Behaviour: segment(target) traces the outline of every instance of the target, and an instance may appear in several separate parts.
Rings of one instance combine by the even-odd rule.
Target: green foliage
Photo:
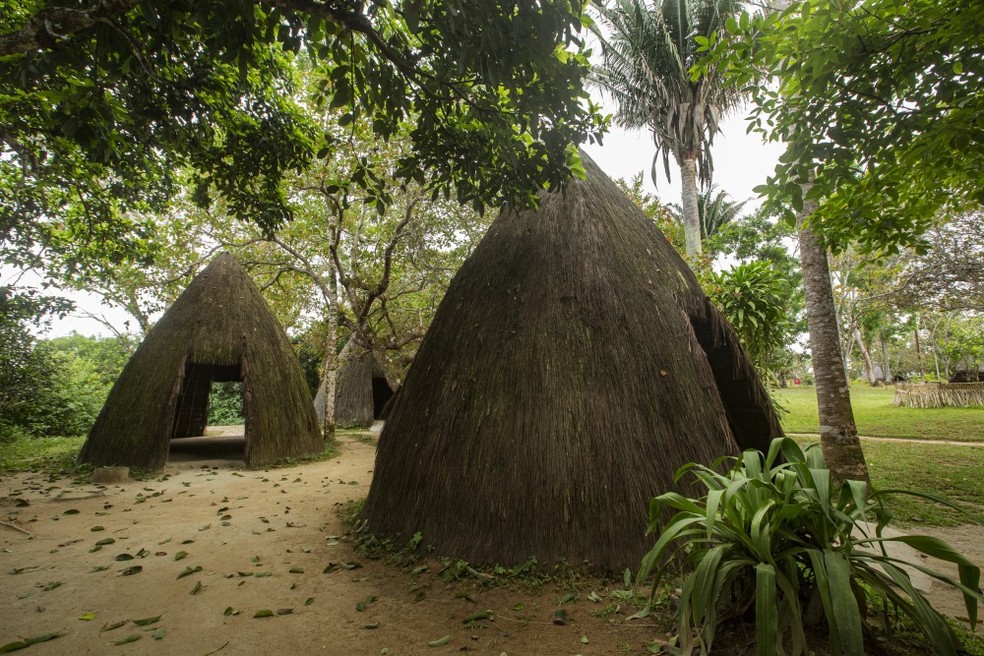
[[[207,425],[236,425],[244,422],[243,413],[242,382],[224,382],[222,383],[213,383],[209,399],[209,412]]]
[[[790,290],[785,275],[767,262],[753,261],[719,273],[712,273],[705,290],[737,332],[743,345],[757,368],[764,372],[770,370],[790,341]]]
[[[724,227],[737,219],[745,205],[747,201],[736,201],[730,198],[727,192],[712,184],[697,196],[697,205],[701,231],[701,239],[705,240],[721,231]],[[668,205],[669,210],[676,222],[683,223],[683,209],[676,203]]]
[[[984,47],[979,37],[984,28],[984,12],[962,0],[867,0],[847,5],[835,0],[792,2],[787,10],[728,21],[729,40],[707,41],[709,71],[729,64],[738,84],[750,85],[755,103],[750,127],[787,144],[773,177],[759,190],[768,195],[770,206],[789,215],[803,206],[801,183],[813,181],[809,196],[821,202],[814,219],[832,246],[858,242],[869,250],[915,244],[939,211],[978,206],[984,199],[980,181],[984,175],[984,141],[977,120],[984,107],[978,84],[984,72]]]
[[[64,438],[60,437],[34,438],[22,434],[8,441],[0,442],[0,474],[6,475],[17,471],[32,471],[55,475],[73,475],[91,469],[87,466],[77,464],[77,457],[84,441],[83,437]]]
[[[692,475],[708,494],[692,500],[672,491],[656,497],[651,504],[649,531],[660,536],[643,561],[638,577],[641,581],[657,570],[657,582],[677,556],[684,556],[695,569],[686,576],[677,615],[680,654],[710,654],[719,620],[741,615],[754,608],[757,653],[763,656],[779,653],[807,654],[806,619],[808,608],[821,608],[829,629],[829,647],[834,656],[864,653],[865,592],[908,617],[923,632],[935,654],[957,654],[958,640],[950,626],[913,585],[905,568],[915,569],[962,592],[972,628],[976,624],[978,605],[984,598],[978,590],[981,570],[943,541],[927,536],[882,535],[890,518],[881,501],[886,495],[906,493],[891,490],[869,494],[864,482],[847,481],[835,487],[818,448],[801,449],[791,438],[774,439],[767,455],[747,450],[726,473],[694,463],[682,467],[677,476]],[[958,565],[959,581],[898,556],[892,547],[901,543],[921,553]],[[676,513],[666,522],[667,511]],[[874,517],[876,525],[865,523]]]
[[[26,325],[6,322],[0,325],[0,409],[0,435],[9,439],[19,434],[34,436],[75,436],[87,434],[123,365],[128,354],[118,340],[96,339],[74,334],[68,337],[37,341],[30,333]]]
[[[639,172],[628,180],[620,178],[614,181],[644,214],[656,223],[661,232],[667,240],[682,257],[685,252],[685,240],[682,223],[673,219],[672,211],[660,201],[658,197],[646,191],[643,184],[643,173]]]
[[[563,0],[544,0],[518,4],[496,0],[445,0],[421,3],[328,3],[221,0],[206,3],[171,0],[83,3],[70,12],[39,3],[0,13],[0,119],[0,224],[5,252],[22,266],[37,266],[41,247],[67,274],[79,274],[89,263],[149,262],[154,228],[139,219],[139,212],[160,210],[175,193],[183,167],[194,169],[195,198],[204,205],[216,193],[225,199],[229,211],[270,231],[292,217],[289,200],[281,182],[287,175],[346,150],[346,139],[323,127],[325,117],[343,128],[364,116],[377,142],[386,142],[408,118],[413,121],[412,148],[388,171],[363,163],[345,180],[369,191],[377,207],[388,203],[387,179],[425,184],[433,191],[485,208],[508,200],[529,205],[542,185],[559,186],[580,169],[574,145],[593,137],[605,124],[580,84],[588,70],[580,6]],[[317,76],[317,112],[299,105],[295,76],[298,65]]]

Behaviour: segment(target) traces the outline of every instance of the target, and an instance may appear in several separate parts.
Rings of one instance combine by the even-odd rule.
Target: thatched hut
[[[538,211],[503,211],[452,281],[394,403],[379,441],[373,481],[363,512],[369,531],[401,540],[418,533],[439,552],[475,563],[517,564],[534,556],[542,563],[565,562],[613,571],[635,566],[654,539],[644,535],[651,497],[674,487],[674,472],[687,461],[709,463],[744,446],[764,449],[781,431],[765,390],[733,330],[701,290],[694,275],[654,225],[586,155],[587,180],[573,182],[562,192],[541,195]]]
[[[375,420],[384,418],[384,413],[395,392],[388,379],[383,365],[376,356],[353,336],[345,345],[338,357],[335,397],[335,422],[337,427],[370,427]],[[322,378],[314,402],[315,409],[320,422],[324,422],[326,381]]]
[[[263,466],[287,457],[308,455],[322,451],[323,441],[300,365],[286,335],[257,288],[232,255],[224,253],[216,257],[193,281],[151,330],[126,365],[112,389],[82,449],[79,460],[97,465],[129,465],[156,471],[166,463],[171,438],[202,435],[208,414],[208,401],[212,382],[242,381],[245,428],[244,460],[248,466]]]

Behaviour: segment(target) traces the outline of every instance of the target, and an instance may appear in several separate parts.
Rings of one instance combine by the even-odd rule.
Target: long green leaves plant
[[[682,557],[693,567],[684,580],[678,612],[678,654],[710,654],[718,623],[754,611],[757,655],[786,654],[796,656],[809,653],[806,630],[811,616],[825,617],[833,656],[863,654],[868,594],[908,616],[926,636],[935,654],[956,655],[959,642],[951,627],[914,585],[909,572],[919,571],[962,592],[971,627],[976,625],[980,601],[980,569],[942,540],[933,537],[882,533],[891,518],[882,498],[892,494],[912,494],[953,506],[934,496],[899,490],[886,490],[870,493],[863,481],[845,481],[835,486],[818,447],[802,448],[790,438],[776,438],[766,454],[746,450],[727,472],[693,463],[681,467],[676,477],[693,476],[708,492],[695,500],[670,491],[657,497],[651,502],[649,532],[660,536],[644,559],[637,578],[644,581],[655,571],[654,593],[662,578]],[[925,555],[957,565],[958,580],[901,556],[893,543],[901,543]],[[667,511],[676,513],[667,522]]]

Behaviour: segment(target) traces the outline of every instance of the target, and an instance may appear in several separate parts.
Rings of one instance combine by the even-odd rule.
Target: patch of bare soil
[[[493,587],[471,574],[448,584],[439,574],[441,563],[433,561],[411,571],[357,554],[338,514],[339,507],[365,496],[372,475],[375,447],[352,439],[342,443],[339,457],[329,461],[266,471],[244,470],[233,430],[224,432],[225,441],[175,455],[164,474],[150,480],[103,487],[28,473],[0,479],[0,518],[31,533],[31,537],[5,525],[0,527],[0,644],[56,631],[62,636],[30,647],[24,654],[174,654],[191,655],[222,654],[433,655],[465,652],[494,655],[648,654],[647,645],[666,638],[666,628],[651,618],[629,622],[625,618],[636,610],[618,583],[595,580],[543,586],[534,590],[523,586]],[[976,562],[984,566],[984,527],[965,526],[922,531],[944,538]],[[720,636],[714,651],[724,654],[754,653],[750,627],[737,627]],[[936,584],[928,596],[936,607],[959,618],[965,615],[960,596]],[[926,562],[954,575],[946,563]],[[562,624],[556,615],[558,609],[567,614]]]
[[[961,526],[924,528],[912,533],[930,535],[943,539],[977,566],[984,568],[984,526],[970,524]],[[932,605],[941,612],[956,618],[969,628],[967,613],[961,594],[950,586],[934,581],[930,592],[926,595]],[[956,566],[946,562],[928,558],[923,561],[933,569],[947,575],[955,580],[959,580]],[[976,633],[984,635],[984,624],[979,622],[976,628]]]
[[[32,533],[32,537],[0,525],[0,644],[59,631],[61,637],[29,647],[23,654],[172,654],[191,655],[222,654],[433,655],[464,652],[499,655],[542,654],[646,654],[649,642],[666,636],[653,620],[624,621],[636,609],[618,598],[619,585],[590,580],[577,587],[550,585],[532,591],[520,585],[490,589],[472,575],[448,584],[437,574],[441,564],[432,561],[422,573],[358,555],[337,512],[339,506],[366,496],[374,462],[374,446],[354,441],[343,442],[339,457],[329,461],[266,471],[248,471],[227,460],[172,462],[161,477],[104,487],[28,473],[0,479],[0,518]],[[490,610],[489,618],[468,621],[470,615]],[[557,609],[566,611],[566,622],[555,623]]]

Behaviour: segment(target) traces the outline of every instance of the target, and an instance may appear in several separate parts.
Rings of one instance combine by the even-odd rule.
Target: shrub
[[[717,622],[754,610],[758,655],[785,653],[795,656],[808,653],[804,617],[817,609],[827,619],[831,653],[835,654],[863,654],[865,591],[908,616],[927,637],[935,654],[957,654],[958,640],[947,622],[914,587],[905,568],[913,568],[962,591],[971,625],[977,624],[977,604],[984,599],[979,592],[980,570],[943,540],[922,536],[882,537],[891,517],[880,501],[887,494],[910,494],[952,505],[942,499],[898,490],[886,490],[870,494],[864,482],[846,481],[836,487],[816,445],[803,450],[790,438],[778,438],[771,444],[768,455],[746,450],[726,474],[698,464],[685,465],[676,476],[691,474],[709,490],[705,496],[694,500],[672,492],[658,496],[651,502],[649,531],[660,536],[644,559],[638,576],[640,581],[657,569],[656,585],[673,562],[683,556],[694,568],[684,581],[677,617],[680,654],[710,654]],[[925,554],[958,565],[959,582],[917,563],[903,561],[886,548],[895,541]],[[667,509],[676,513],[664,524]],[[873,532],[865,519],[876,519]]]
[[[782,368],[782,363],[778,361],[790,338],[790,302],[791,290],[784,274],[766,261],[753,261],[736,266],[730,270],[712,274],[705,288],[708,294],[736,330],[742,343],[756,367],[763,373]]]

